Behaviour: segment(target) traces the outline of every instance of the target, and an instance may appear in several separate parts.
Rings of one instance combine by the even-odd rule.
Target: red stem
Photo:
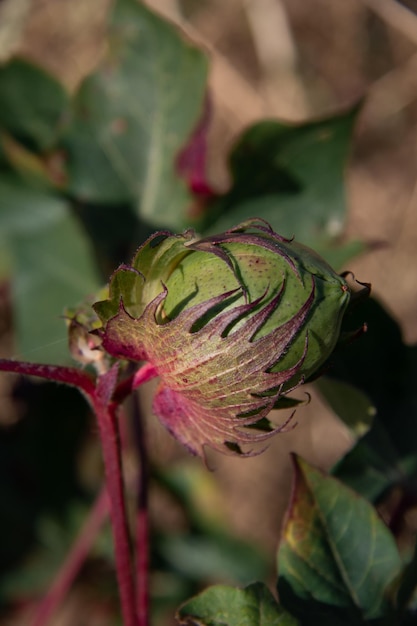
[[[0,371],[15,373],[19,374],[39,377],[44,379],[77,387],[81,391],[89,397],[95,394],[95,383],[93,378],[88,374],[78,369],[72,367],[48,365],[27,362],[23,362],[7,359],[0,359]]]
[[[136,586],[139,626],[148,626],[149,620],[149,535],[148,502],[149,467],[146,440],[143,417],[136,397],[133,406],[133,418],[134,434],[139,464],[139,477],[137,507],[136,528]]]
[[[98,423],[104,461],[106,485],[110,501],[110,511],[115,547],[116,568],[124,626],[148,626],[148,563],[147,464],[146,449],[143,431],[139,437],[140,444],[138,448],[141,466],[139,496],[139,508],[137,522],[138,556],[137,562],[138,586],[138,617],[136,613],[135,592],[124,491],[119,427],[116,412],[123,399],[136,388],[158,374],[151,364],[147,363],[133,376],[117,385],[118,365],[114,366],[95,381],[91,376],[75,368],[45,365],[0,359],[0,370],[39,377],[77,387],[86,396],[94,411]],[[43,625],[62,598],[72,581],[88,550],[88,538],[92,530],[88,525],[87,530],[83,529],[79,542],[75,546],[58,579],[41,605],[33,626]],[[95,517],[95,510],[91,524],[98,523]],[[137,428],[142,428],[140,419]]]
[[[136,594],[138,626],[148,626],[149,622],[149,538],[148,505],[148,463],[146,442],[143,421],[137,402],[134,402],[134,420],[135,436],[139,460],[138,508],[136,522]],[[151,363],[145,363],[136,373],[118,385],[115,390],[112,397],[115,406],[123,401],[125,397],[140,386],[158,375],[157,371]]]
[[[69,554],[68,555],[48,592],[37,607],[36,612],[31,622],[31,626],[44,626],[50,618],[64,598],[76,577],[85,560],[100,529],[109,512],[109,501],[106,489],[102,489],[95,502]]]
[[[117,418],[114,410],[110,410],[108,406],[100,401],[100,397],[95,396],[93,406],[98,422],[104,460],[106,484],[110,498],[110,511],[115,547],[115,555],[117,576],[121,603],[124,626],[138,626],[135,610],[135,597],[127,518],[123,483],[120,441]]]
[[[151,363],[145,363],[137,372],[119,383],[114,391],[112,398],[115,404],[120,404],[136,389],[141,385],[149,381],[158,375],[157,371]]]

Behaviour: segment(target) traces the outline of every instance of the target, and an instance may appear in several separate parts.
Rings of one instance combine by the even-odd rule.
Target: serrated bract
[[[206,444],[224,452],[250,455],[256,450],[255,444],[282,430],[285,426],[274,427],[266,417],[272,409],[292,405],[286,395],[320,367],[333,350],[339,336],[342,319],[350,298],[350,291],[345,281],[311,250],[282,237],[261,220],[250,220],[222,234],[199,239],[192,230],[177,236],[167,232],[157,232],[139,248],[130,266],[122,265],[110,280],[109,298],[93,305],[103,324],[102,335],[103,347],[111,356],[136,361],[149,361],[155,368],[160,379],[152,409],[168,430],[193,453],[203,456]]]

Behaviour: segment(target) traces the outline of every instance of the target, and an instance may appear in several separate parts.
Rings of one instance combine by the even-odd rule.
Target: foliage
[[[68,94],[58,80],[26,59],[12,59],[0,68],[0,276],[11,280],[17,354],[33,362],[66,364],[68,359],[63,310],[89,296],[91,301],[120,258],[128,259],[156,228],[181,229],[192,227],[207,238],[253,216],[269,221],[274,229],[313,248],[337,268],[365,247],[361,242],[341,240],[345,215],[343,174],[358,108],[328,118],[295,126],[274,120],[262,120],[244,131],[228,157],[233,181],[228,191],[218,194],[207,181],[204,168],[210,107],[206,84],[208,62],[203,52],[189,43],[170,25],[136,0],[117,0],[109,18],[106,54],[73,94]],[[369,332],[352,345],[331,355],[329,373],[316,386],[352,435],[354,446],[328,475],[295,456],[293,490],[277,553],[278,577],[272,594],[265,581],[271,579],[271,560],[256,547],[235,538],[225,522],[198,505],[203,493],[212,491],[214,482],[203,468],[152,467],[151,482],[174,500],[188,524],[182,534],[155,528],[151,547],[155,619],[165,619],[176,605],[179,624],[217,626],[412,624],[416,612],[417,552],[410,546],[402,552],[395,542],[405,513],[416,504],[416,348],[403,345],[398,327],[381,305],[371,298],[348,318],[349,330],[360,328],[366,318]],[[9,539],[0,549],[0,591],[4,606],[36,593],[39,580],[51,580],[58,562],[47,558],[39,540],[46,523],[59,528],[54,556],[61,556],[77,533],[78,513],[89,508],[92,494],[77,474],[77,460],[89,429],[86,411],[73,390],[26,383],[23,401],[27,412],[23,422],[0,434],[1,533]],[[116,409],[132,390],[156,374],[143,369],[133,375],[124,361],[105,372],[4,361],[1,369],[62,381],[81,389],[98,417],[106,463],[118,467]],[[107,563],[113,560],[110,535],[97,529],[92,544],[96,558]],[[387,527],[375,509],[394,488],[401,497]],[[123,531],[124,517],[112,522]],[[121,485],[112,485],[122,501]],[[222,584],[202,589],[205,585],[221,580]]]

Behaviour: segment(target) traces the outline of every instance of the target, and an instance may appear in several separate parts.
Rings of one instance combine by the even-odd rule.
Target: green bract
[[[194,453],[202,455],[205,444],[221,450],[242,453],[242,448],[264,439],[284,427],[273,428],[266,418],[271,409],[289,405],[284,395],[317,370],[329,356],[338,340],[342,318],[350,299],[350,291],[345,281],[312,251],[280,236],[261,220],[250,220],[220,235],[198,239],[192,230],[178,236],[165,232],[156,233],[139,249],[130,266],[121,266],[112,277],[108,300],[96,303],[94,307],[103,324],[102,337],[104,349],[114,357],[149,362],[155,367],[161,381],[154,400],[154,411],[171,433]]]

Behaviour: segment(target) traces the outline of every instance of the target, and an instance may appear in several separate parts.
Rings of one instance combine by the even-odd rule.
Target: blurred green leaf
[[[230,535],[206,531],[204,535],[194,534],[174,535],[162,536],[158,542],[158,551],[174,570],[194,581],[215,581],[232,582],[238,584],[247,584],[254,579],[265,578],[268,573],[268,564],[262,554],[252,546]]]
[[[228,530],[228,518],[225,503],[216,480],[214,474],[207,472],[207,468],[198,463],[190,462],[189,458],[181,463],[177,463],[165,470],[161,468],[156,471],[156,477],[158,481],[181,505],[187,514],[187,518],[192,526],[204,532],[208,530]]]
[[[375,413],[375,408],[365,394],[350,384],[334,380],[327,377],[323,377],[315,382],[315,386],[320,392],[330,407],[357,439],[365,434],[370,429]]]
[[[417,609],[417,541],[414,548],[414,553],[410,561],[404,569],[397,583],[396,598],[396,604],[401,611],[403,611],[408,608]]]
[[[372,447],[368,444],[365,437],[356,444],[332,469],[332,474],[341,480],[355,491],[365,497],[373,503],[391,486],[402,481],[404,476],[396,459],[392,460],[391,458],[383,455],[384,450],[384,446],[378,446],[382,449],[380,452]]]
[[[177,614],[177,618],[181,626],[296,626],[298,622],[289,614],[281,608],[265,585],[261,583],[254,583],[243,589],[217,585],[209,588],[187,602],[180,608]]]
[[[30,565],[24,558],[33,546],[34,538],[39,536],[41,518],[52,517],[58,525],[62,522],[69,510],[68,503],[79,502],[82,487],[79,478],[79,447],[84,441],[86,429],[90,423],[90,415],[85,401],[76,389],[49,383],[35,383],[27,379],[21,379],[15,387],[13,398],[19,407],[22,419],[7,428],[0,428],[0,534],[5,539],[0,542],[0,594],[11,589],[8,580],[14,570],[13,585]]]
[[[276,231],[312,247],[331,263],[333,255],[338,264],[345,261],[348,256],[362,250],[359,244],[349,244],[348,249],[334,243],[336,237],[341,235],[345,218],[344,170],[350,146],[352,131],[357,112],[357,108],[351,111],[322,121],[290,126],[277,121],[262,121],[249,128],[238,141],[230,156],[230,165],[233,181],[230,191],[218,200],[211,208],[213,216],[218,216],[217,222],[209,228],[220,232],[250,217],[260,217],[268,221]]]
[[[51,194],[47,190],[26,185],[15,175],[4,176],[0,178],[0,196],[2,200],[0,208],[0,227],[4,244],[9,248],[14,279],[12,285],[13,290],[14,320],[17,342],[17,354],[25,359],[58,363],[68,360],[67,333],[62,315],[65,307],[83,300],[87,294],[97,291],[99,281],[87,240],[79,224],[70,211],[67,201]]]
[[[59,189],[64,187],[66,179],[61,156],[59,152],[50,152],[46,155],[37,153],[28,149],[14,137],[4,131],[0,131],[0,148],[7,163],[6,167],[11,167],[25,181],[29,184],[53,189],[54,188]]]
[[[46,151],[54,146],[67,119],[69,100],[65,91],[61,84],[39,67],[23,59],[13,59],[6,64],[0,67],[0,128],[5,129],[28,147]]]
[[[333,355],[331,368],[328,373],[333,378],[353,385],[367,395],[376,409],[376,416],[371,429],[357,445],[358,451],[352,450],[346,459],[338,463],[335,473],[340,479],[361,491],[364,495],[373,492],[375,497],[381,495],[384,482],[386,488],[395,483],[402,482],[417,474],[417,424],[417,346],[408,346],[403,343],[399,326],[376,300],[370,298],[351,312],[350,321],[352,327],[360,327],[363,321],[367,322],[368,331],[344,350]],[[372,487],[371,481],[377,474],[381,480]],[[365,472],[362,481],[360,477],[361,472]]]
[[[159,470],[156,475],[157,480],[181,506],[185,513],[189,526],[188,532],[173,534],[169,532],[159,537],[155,545],[159,556],[169,568],[192,581],[221,581],[225,583],[247,584],[255,579],[264,579],[270,573],[271,565],[270,559],[257,547],[233,535],[230,531],[224,500],[219,491],[218,484],[213,475],[200,465],[188,462],[174,465],[165,471]]]
[[[358,240],[345,241],[341,242],[338,238],[332,239],[325,237],[323,241],[320,236],[317,240],[317,248],[313,241],[310,245],[315,248],[316,251],[322,255],[331,266],[337,270],[341,270],[346,268],[346,264],[353,258],[369,251],[371,246]]]
[[[73,122],[64,143],[68,158],[69,190],[81,200],[106,203],[117,202],[133,202],[139,215],[153,225],[177,228],[182,227],[186,221],[186,213],[191,201],[185,182],[179,178],[175,167],[177,156],[194,129],[202,110],[206,82],[207,62],[203,54],[185,41],[171,25],[150,11],[145,5],[134,0],[117,0],[109,27],[107,53],[96,72],[86,78],[75,98]]]
[[[312,601],[347,611],[360,618],[371,619],[380,617],[388,609],[388,602],[385,596],[386,588],[399,572],[401,561],[393,538],[371,505],[335,479],[310,466],[298,457],[295,461],[295,483],[293,495],[280,546],[278,560],[279,577],[278,585],[281,601],[285,607],[288,586],[301,603]]]
[[[32,554],[15,570],[10,572],[4,581],[0,581],[0,594],[7,598],[18,598],[24,596],[33,596],[44,592],[53,581],[79,532],[89,507],[77,501],[68,506],[68,512],[64,519],[60,520],[56,517],[44,516],[39,519],[36,530],[37,540],[37,545]]]

